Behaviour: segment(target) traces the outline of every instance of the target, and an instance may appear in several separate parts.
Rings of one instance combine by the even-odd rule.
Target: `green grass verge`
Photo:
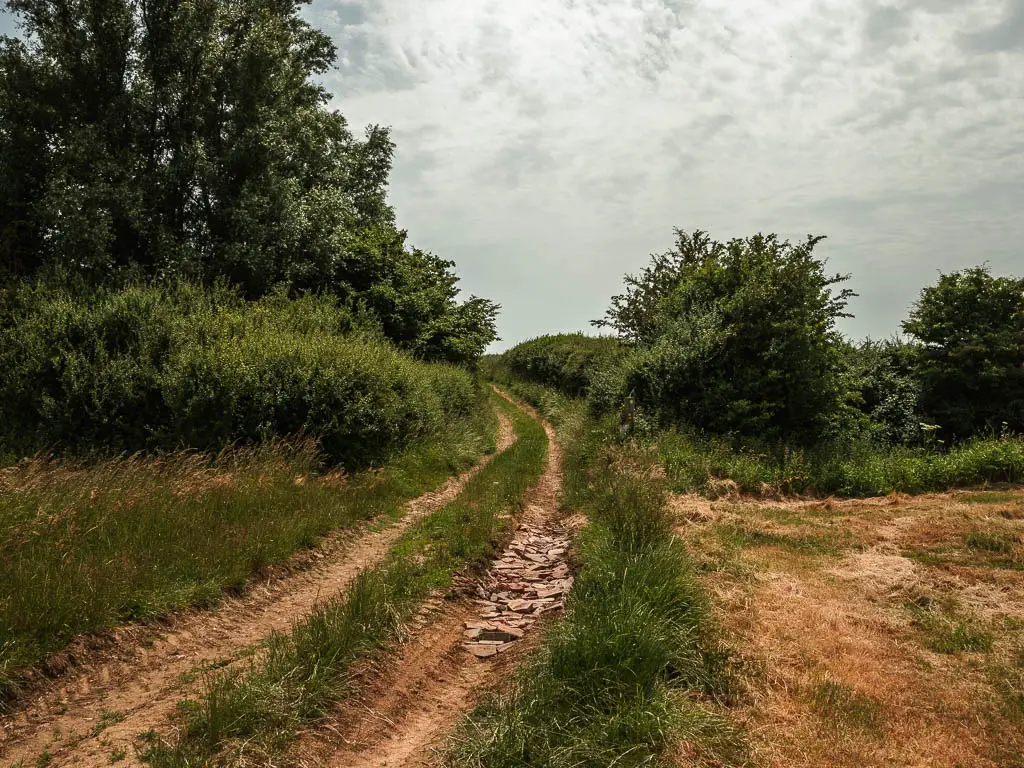
[[[0,472],[0,703],[16,693],[21,669],[41,663],[79,634],[95,632],[134,620],[155,618],[185,606],[207,606],[217,601],[226,589],[238,589],[265,566],[283,561],[300,549],[315,545],[322,535],[379,516],[398,516],[406,501],[438,486],[451,474],[465,469],[494,444],[495,416],[484,400],[474,418],[462,420],[405,452],[381,469],[348,477],[321,473],[321,457],[313,443],[273,445],[225,453],[213,459],[195,454],[175,454],[159,458],[136,457],[84,466],[55,462],[30,462]]]
[[[672,491],[717,497],[735,491],[756,495],[770,494],[833,495],[863,497],[899,492],[919,493],[977,486],[1024,483],[1024,436],[977,438],[945,450],[884,445],[870,440],[847,440],[807,447],[769,451],[738,448],[734,442],[724,438],[694,436],[681,431],[665,431],[637,436],[655,447]],[[510,377],[507,369],[490,361],[490,370],[519,396],[547,412],[565,410],[570,399],[547,387]],[[606,416],[601,422],[610,432],[615,420]],[[999,501],[1017,500],[1019,496],[1004,494]]]
[[[700,698],[724,692],[724,660],[708,633],[708,605],[680,541],[673,534],[673,520],[667,504],[667,487],[650,454],[605,447],[605,437],[570,401],[530,387],[515,390],[528,393],[561,428],[567,503],[587,513],[589,522],[580,540],[581,569],[567,602],[565,619],[549,628],[539,652],[522,668],[510,693],[494,696],[475,710],[453,744],[448,759],[449,766],[503,768],[530,766],[592,768],[669,765],[674,747],[685,740],[697,750],[709,750],[725,760],[733,746],[732,732],[723,720],[699,703]]]
[[[247,669],[210,676],[204,697],[183,707],[184,726],[177,742],[168,744],[153,735],[143,757],[155,767],[191,766],[234,761],[236,746],[248,753],[276,754],[286,748],[302,725],[324,714],[329,704],[345,696],[347,673],[353,662],[381,651],[400,637],[403,627],[431,591],[448,585],[455,571],[486,561],[510,524],[502,513],[514,511],[541,473],[547,450],[547,437],[540,423],[496,397],[495,401],[513,418],[519,440],[476,475],[454,501],[408,530],[382,564],[363,572],[344,595],[322,604],[288,634],[274,634],[267,643],[267,653]]]
[[[919,493],[980,485],[1024,482],[1024,438],[1013,436],[975,439],[944,451],[881,445],[867,440],[776,452],[739,451],[727,440],[697,439],[678,432],[665,432],[656,437],[660,458],[674,490],[715,496],[734,490],[755,494],[770,493],[825,495],[834,494],[852,497],[884,495],[894,492]]]

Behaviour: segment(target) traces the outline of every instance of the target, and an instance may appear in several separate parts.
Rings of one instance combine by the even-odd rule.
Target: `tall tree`
[[[0,48],[0,277],[17,278],[55,267],[100,283],[140,274],[152,277],[187,276],[210,281],[225,278],[254,299],[282,283],[297,291],[328,291],[361,301],[383,314],[398,312],[399,342],[420,338],[443,317],[478,316],[457,304],[451,263],[408,249],[386,195],[394,148],[387,129],[372,125],[363,137],[354,136],[342,114],[327,107],[330,95],[315,79],[331,67],[337,54],[329,38],[298,15],[304,0],[6,0],[6,7],[21,19],[23,39],[2,38]],[[442,301],[394,300],[382,286],[428,292],[441,285]],[[493,340],[493,305],[488,328],[474,329]]]

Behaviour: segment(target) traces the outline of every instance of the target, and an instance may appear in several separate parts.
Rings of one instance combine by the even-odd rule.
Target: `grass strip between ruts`
[[[725,659],[709,627],[708,603],[681,542],[675,537],[665,478],[650,453],[630,446],[611,447],[609,437],[587,418],[584,404],[552,393],[530,398],[557,426],[563,453],[564,506],[585,512],[588,520],[577,547],[582,565],[567,601],[565,619],[550,627],[537,654],[521,669],[511,689],[484,702],[474,711],[453,742],[446,764],[460,768],[521,768],[528,765],[549,768],[621,768],[674,764],[672,757],[685,743],[688,755],[711,754],[716,764],[728,763],[739,749],[735,730],[709,704],[726,689]]]

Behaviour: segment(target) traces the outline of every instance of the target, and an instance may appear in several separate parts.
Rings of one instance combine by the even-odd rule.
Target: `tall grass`
[[[976,438],[943,451],[931,449],[881,445],[869,440],[824,444],[812,448],[775,451],[742,450],[723,439],[690,437],[680,432],[665,432],[656,438],[659,456],[674,490],[716,495],[728,490],[755,493],[861,496],[882,495],[894,492],[919,493],[976,485],[1024,482],[1024,438],[1013,436]]]
[[[439,485],[447,476],[465,468],[493,445],[494,416],[483,407],[473,418],[459,420],[427,442],[416,444],[384,468],[347,477],[337,472],[322,474],[323,456],[312,441],[269,444],[256,448],[225,451],[216,457],[179,453],[156,458],[139,456],[86,465],[54,461],[28,461],[0,472],[0,699],[16,690],[19,669],[41,663],[75,637],[133,620],[160,616],[179,607],[214,603],[225,589],[240,589],[255,572],[317,542],[322,534],[382,515],[396,515],[406,501]]]
[[[670,763],[670,753],[677,742],[686,738],[705,745],[722,739],[727,730],[717,718],[684,697],[688,694],[714,694],[722,689],[721,662],[708,632],[708,607],[681,543],[673,535],[673,522],[667,507],[667,484],[648,454],[632,449],[604,447],[605,437],[568,400],[548,399],[561,420],[567,492],[587,513],[589,522],[581,541],[582,568],[567,602],[565,619],[550,629],[538,654],[519,674],[513,692],[492,698],[474,711],[449,754],[450,765],[496,768],[531,766],[560,767],[650,766]]]
[[[323,714],[330,703],[346,695],[346,673],[354,661],[372,655],[397,640],[421,601],[434,589],[446,587],[455,571],[488,559],[508,525],[499,513],[515,510],[542,470],[548,444],[543,428],[536,421],[503,402],[499,405],[513,415],[519,440],[474,477],[454,501],[415,526],[403,536],[384,563],[362,573],[345,595],[328,600],[287,634],[276,634],[269,639],[267,654],[249,668],[212,677],[201,700],[188,709],[180,738],[173,745],[154,740],[144,757],[155,766],[194,766],[229,759],[233,748],[244,748],[249,753],[276,753],[285,748],[301,725]]]

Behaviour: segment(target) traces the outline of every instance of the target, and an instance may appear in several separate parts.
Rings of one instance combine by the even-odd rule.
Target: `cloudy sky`
[[[769,230],[796,239],[810,233],[828,235],[820,250],[833,270],[853,273],[855,318],[842,326],[852,336],[893,334],[921,286],[947,271],[988,261],[995,272],[1024,274],[1024,0],[398,0],[315,0],[305,15],[334,38],[340,65],[327,79],[337,105],[355,126],[375,122],[392,126],[398,147],[391,196],[413,243],[456,261],[466,290],[501,302],[501,347],[546,331],[583,329],[604,310],[623,277],[672,244],[672,227],[706,230],[721,239]]]

